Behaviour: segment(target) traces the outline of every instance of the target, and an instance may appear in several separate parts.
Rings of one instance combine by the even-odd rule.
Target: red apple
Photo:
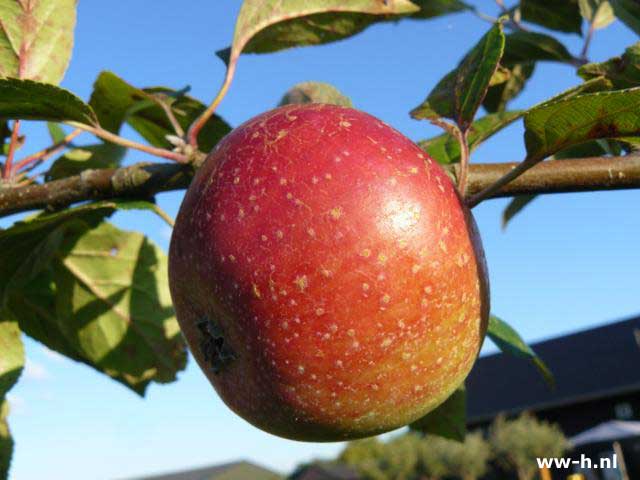
[[[486,271],[481,244],[472,218],[444,171],[410,140],[372,116],[353,109],[327,105],[289,105],[264,113],[235,129],[213,149],[188,190],[178,216],[170,248],[170,287],[180,325],[196,360],[226,404],[239,415],[261,429],[286,438],[311,441],[336,441],[372,435],[408,424],[435,408],[464,380],[476,358],[486,330],[489,303]]]

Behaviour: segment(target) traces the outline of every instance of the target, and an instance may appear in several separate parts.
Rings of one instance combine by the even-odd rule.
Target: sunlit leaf
[[[468,136],[468,141],[470,150],[474,149],[484,141],[522,116],[523,111],[512,111],[510,112],[503,112],[494,114],[490,114],[474,122],[469,129]],[[448,164],[460,162],[460,145],[456,138],[446,133],[430,139],[418,142],[418,145],[440,164]]]
[[[565,46],[556,39],[548,35],[539,33],[518,31],[505,35],[505,45],[502,63],[506,65],[510,65],[523,62],[538,61],[553,61],[571,63],[574,59]]]
[[[69,62],[73,45],[73,36],[76,19],[76,8],[77,0],[44,0],[34,1],[12,0],[0,0],[0,77],[10,77],[34,80],[40,82],[55,84],[59,83],[63,77]]]
[[[168,291],[166,255],[140,233],[126,232],[104,222],[104,218],[118,208],[150,208],[148,202],[104,202],[51,214],[36,216],[0,232],[0,284],[5,312],[19,322],[21,329],[28,335],[67,357],[88,364],[143,395],[149,382],[167,382],[175,379],[176,373],[185,367],[186,352],[173,311]]]
[[[607,0],[578,0],[580,12],[582,16],[595,30],[604,28],[610,24],[615,20],[615,15],[611,3]]]
[[[385,20],[385,16],[413,14],[419,11],[419,7],[406,0],[390,0],[386,1],[374,0],[289,0],[285,1],[273,0],[244,0],[237,21],[230,53],[230,63],[242,53],[260,53],[271,52],[297,46],[314,45],[338,40],[352,35],[361,31],[375,21]]]
[[[8,78],[0,79],[0,117],[17,119],[57,121],[59,122],[74,121],[86,124],[97,124],[95,113],[92,108],[75,95],[68,91],[53,85],[33,81]]]
[[[540,160],[566,148],[595,139],[633,137],[640,135],[640,87],[630,89],[579,95],[543,104],[528,111],[524,116],[525,134],[525,142],[528,158]]]
[[[279,105],[295,104],[316,103],[332,104],[341,106],[352,107],[352,103],[349,97],[345,96],[336,88],[328,83],[318,82],[304,82],[296,85],[289,90],[282,98]]]
[[[512,327],[502,320],[497,317],[492,315],[489,320],[487,335],[502,352],[518,357],[528,359],[533,363],[549,386],[554,386],[555,382],[553,375],[546,365],[531,348]]]
[[[423,433],[435,435],[457,441],[463,441],[466,434],[466,391],[463,384],[443,403],[437,408],[420,419],[409,425],[410,429]]]
[[[95,228],[87,231],[80,237],[65,241],[60,252],[60,262],[56,263],[54,276],[56,285],[56,312],[61,330],[78,351],[99,369],[125,383],[139,393],[143,393],[148,383],[154,381],[163,383],[175,380],[177,372],[186,365],[186,351],[174,313],[168,288],[166,256],[160,249],[140,233],[122,231],[106,222]]]
[[[423,103],[411,111],[412,117],[418,119],[434,119],[442,117],[453,119],[462,130],[466,130],[472,121],[487,91],[491,80],[498,67],[504,46],[504,38],[502,22],[497,22],[482,38],[464,58],[456,69],[447,74],[434,88]]]
[[[520,8],[523,20],[541,25],[550,29],[564,32],[581,34],[582,19],[577,0],[521,0],[520,4]]]

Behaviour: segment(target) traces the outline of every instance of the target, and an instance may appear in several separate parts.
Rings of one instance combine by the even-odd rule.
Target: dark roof
[[[289,480],[359,480],[361,478],[357,472],[347,465],[330,463],[321,463],[319,462],[302,467],[296,470],[289,478]]]
[[[467,415],[470,424],[480,423],[491,419],[500,413],[518,413],[525,410],[537,411],[640,390],[640,316],[624,321],[618,322],[533,344],[532,347],[548,366],[554,375],[557,387],[552,391],[533,365],[527,360],[503,354],[497,354],[480,357],[467,380]]]
[[[281,476],[271,471],[259,466],[243,461],[189,470],[167,474],[144,477],[135,480],[276,480],[281,478]]]

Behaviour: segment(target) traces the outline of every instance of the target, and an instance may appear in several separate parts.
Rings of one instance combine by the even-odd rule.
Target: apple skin
[[[339,441],[378,434],[411,423],[441,404],[466,378],[478,354],[486,331],[489,308],[487,273],[482,248],[473,219],[445,172],[409,139],[372,116],[353,109],[329,105],[309,104],[284,106],[253,118],[227,135],[209,155],[188,189],[175,224],[170,250],[170,286],[179,323],[196,360],[225,403],[240,416],[259,428],[285,438],[308,441]]]

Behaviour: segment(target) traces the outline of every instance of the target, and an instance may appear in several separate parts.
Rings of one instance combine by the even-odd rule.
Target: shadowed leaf
[[[73,45],[73,36],[76,19],[76,8],[77,0],[43,0],[28,2],[17,0],[0,0],[0,77],[10,77],[34,80],[40,82],[58,84],[63,77],[69,62]]]
[[[616,16],[637,34],[640,34],[640,3],[636,0],[609,0]]]
[[[412,14],[411,18],[427,19],[448,14],[472,10],[472,6],[464,2],[457,0],[412,0],[413,3],[420,7],[420,11]]]
[[[564,32],[581,34],[582,19],[577,0],[523,0],[519,3],[523,20],[541,25],[550,29]]]
[[[9,403],[5,400],[0,400],[0,479],[8,479],[8,474],[10,467],[14,444],[9,427],[7,419],[9,412]]]
[[[518,31],[506,35],[504,53],[502,59],[503,65],[511,65],[517,63],[535,61],[553,61],[571,63],[574,59],[565,46],[556,39],[548,35],[531,32]]]
[[[86,124],[95,125],[97,120],[92,108],[70,92],[50,84],[40,83],[34,81],[9,78],[0,79],[0,117],[16,119],[55,121],[59,122],[74,121]]]
[[[493,114],[488,115],[476,121],[470,126],[468,134],[468,139],[470,150],[474,149],[487,139],[522,116],[523,111],[513,111]],[[456,138],[446,133],[430,139],[419,142],[417,144],[440,164],[448,164],[460,162],[460,145]]]
[[[101,73],[94,84],[94,89],[89,103],[94,109],[103,128],[117,133],[125,121],[152,145],[163,148],[172,148],[171,143],[167,140],[166,135],[177,135],[165,112],[159,103],[163,102],[172,112],[183,130],[187,130],[190,125],[206,108],[204,104],[180,91],[162,87],[143,89],[132,86],[113,73],[106,71]],[[205,151],[211,150],[219,140],[232,129],[219,115],[213,115],[201,130],[198,137],[200,147]]]
[[[640,135],[640,87],[630,89],[584,94],[545,103],[528,111],[524,116],[525,134],[525,143],[527,150],[527,159],[541,160],[566,148],[592,140],[604,138],[612,138],[635,137]]]
[[[21,374],[25,362],[24,349],[20,330],[17,323],[10,318],[0,309],[0,479],[7,479],[13,450],[13,442],[7,421],[9,406],[7,399],[7,394],[17,381]]]
[[[508,79],[504,83],[490,87],[483,101],[483,106],[489,113],[499,112],[505,110],[509,101],[518,96],[524,88],[527,81],[533,73],[535,65],[532,61],[527,63],[517,64],[509,67],[510,74]]]
[[[497,70],[504,46],[504,37],[502,23],[498,22],[482,38],[465,57],[460,63],[457,68],[446,75],[434,88],[423,103],[411,111],[411,116],[416,119],[434,119],[442,117],[453,119],[463,131],[467,129],[472,121],[486,93],[492,78]]]
[[[295,85],[284,95],[279,104],[281,106],[289,104],[322,103],[327,104],[331,104],[348,107],[353,107],[352,103],[350,99],[341,93],[338,89],[327,83],[319,82],[304,82]]]
[[[553,388],[555,384],[554,377],[546,365],[512,327],[502,320],[495,316],[491,315],[489,321],[487,335],[502,352],[518,357],[527,359],[531,361],[539,371],[548,385]]]
[[[418,420],[409,425],[410,429],[423,433],[435,435],[457,441],[464,441],[466,433],[466,391],[463,384],[443,403],[434,410]]]

